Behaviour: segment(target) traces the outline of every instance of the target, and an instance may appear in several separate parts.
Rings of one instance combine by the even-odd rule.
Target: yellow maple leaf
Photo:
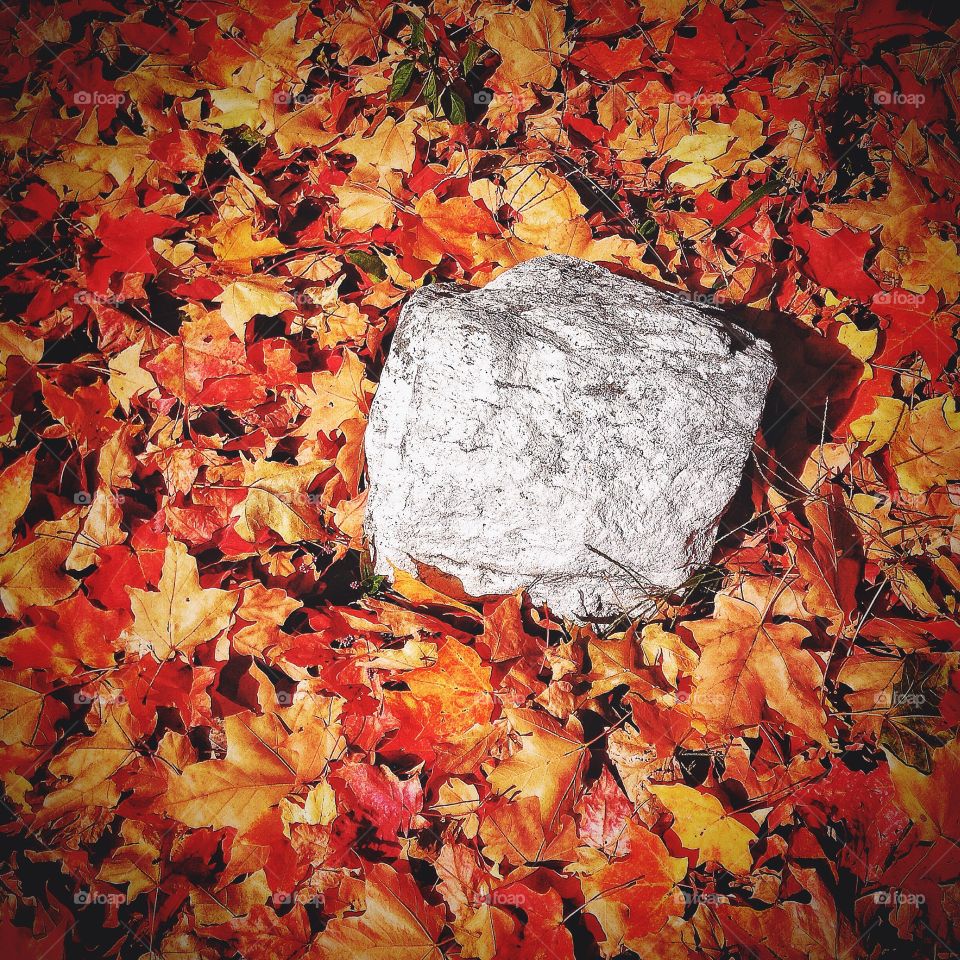
[[[128,645],[147,649],[161,662],[179,654],[188,659],[197,646],[212,639],[226,629],[237,602],[237,595],[230,591],[200,588],[197,562],[188,552],[185,544],[171,538],[166,547],[158,591],[127,587],[135,622],[123,635]]]
[[[25,511],[30,501],[31,491],[36,455],[35,449],[16,461],[0,473],[0,553],[6,552],[13,546],[15,525]]]
[[[330,348],[346,341],[358,341],[364,338],[369,328],[369,319],[359,308],[356,303],[341,300],[337,291],[344,278],[341,274],[336,282],[320,287],[308,288],[305,292],[313,303],[320,308],[322,313],[299,320],[301,324],[313,332],[319,344],[324,348]]]
[[[315,461],[301,466],[262,460],[252,462],[244,461],[245,484],[248,496],[233,510],[239,518],[234,528],[240,537],[251,542],[255,541],[260,531],[266,528],[276,532],[287,544],[320,538],[324,531],[320,518],[319,496],[307,493],[309,486],[319,473],[329,465],[329,461]]]
[[[157,888],[163,875],[160,860],[162,855],[159,845],[159,838],[154,838],[152,830],[140,821],[127,819],[122,821],[120,832],[122,843],[113,850],[102,865],[97,875],[99,880],[118,885],[127,883],[127,896],[132,899],[147,891]]]
[[[669,180],[693,188],[708,182],[719,176],[729,176],[736,166],[743,162],[764,140],[761,120],[748,111],[740,110],[730,124],[707,120],[700,122],[695,132],[684,135],[677,144],[667,151],[667,155],[674,160],[681,161],[685,164],[669,176]]]
[[[260,96],[236,86],[224,89],[210,90],[210,97],[212,108],[209,123],[224,130],[245,126],[256,131],[264,121],[260,111]]]
[[[190,893],[190,906],[195,922],[201,929],[211,925],[227,923],[241,916],[245,917],[255,908],[263,909],[264,902],[269,899],[271,892],[264,870],[259,870],[252,873],[243,880],[229,883],[211,890],[205,886],[193,888]],[[186,958],[171,957],[169,960],[186,960]],[[190,960],[195,957],[197,953],[189,953]],[[240,843],[235,850],[241,848]],[[162,960],[168,960],[167,955]]]
[[[151,373],[141,366],[140,360],[143,343],[138,341],[111,358],[107,364],[110,372],[109,389],[125,413],[130,413],[130,401],[141,393],[148,392],[158,386]]]
[[[521,748],[508,758],[500,762],[488,776],[491,786],[499,793],[515,797],[534,797],[538,799],[543,824],[551,824],[565,802],[571,800],[586,760],[586,751],[578,721],[572,717],[565,729],[551,717],[538,711],[506,708],[504,712],[512,728],[520,737]]]
[[[64,566],[73,548],[79,525],[79,511],[75,510],[62,520],[41,522],[34,528],[32,541],[0,558],[0,601],[8,613],[18,617],[28,606],[50,606],[69,596],[77,589],[78,581],[66,573]]]
[[[347,742],[342,733],[342,711],[347,701],[337,697],[328,697],[319,692],[322,684],[319,680],[302,681],[291,703],[283,711],[283,726],[273,722],[269,728],[274,737],[278,753],[295,771],[300,782],[312,782],[324,775],[332,762],[340,759],[347,750]],[[267,724],[266,718],[258,718],[251,722],[255,729],[266,742],[271,742],[263,731]]]
[[[512,83],[523,85],[535,84],[546,89],[551,87],[556,79],[558,65],[569,50],[569,43],[564,30],[564,11],[546,0],[533,0],[529,10],[512,9],[508,12],[497,12],[490,17],[484,29],[485,40],[501,55],[501,62],[491,82],[495,88],[508,86]]]
[[[466,614],[471,618],[479,620],[481,616],[475,609],[429,586],[406,571],[395,566],[393,567],[392,586],[394,591],[417,605],[449,607],[460,611]]]
[[[10,681],[0,680],[0,742],[8,745],[29,744],[36,733],[37,725],[43,705],[43,694],[29,687]]]
[[[298,393],[298,399],[310,413],[307,418],[294,433],[314,440],[318,433],[329,434],[347,421],[367,416],[369,408],[369,399],[373,392],[374,384],[366,379],[364,365],[354,353],[348,351],[344,355],[343,363],[336,373],[325,370],[313,373],[310,387],[302,387]]]
[[[670,180],[693,188],[710,180],[717,175],[717,171],[710,161],[715,160],[724,154],[732,136],[731,128],[718,124],[711,124],[709,129],[701,129],[708,126],[705,122],[698,132],[685,135],[675,147],[669,151],[669,157],[685,164],[670,176]]]
[[[336,57],[341,65],[348,66],[360,57],[365,56],[376,61],[383,40],[385,27],[393,15],[393,8],[386,6],[377,14],[374,7],[361,4],[352,4],[347,7],[329,27],[326,39],[338,46]]]
[[[369,135],[359,132],[347,138],[335,146],[337,151],[354,156],[357,160],[357,167],[350,176],[366,182],[379,174],[382,180],[383,175],[391,170],[410,171],[416,157],[414,134],[416,127],[414,119],[408,115],[400,122],[387,115]]]
[[[234,218],[225,221],[214,230],[213,248],[215,256],[237,272],[252,273],[252,260],[283,253],[286,249],[276,237],[268,237],[256,240],[253,235],[253,222],[247,218]]]
[[[359,549],[362,542],[363,527],[368,491],[365,490],[355,498],[340,501],[337,505],[334,512],[334,523],[343,536],[349,540],[353,548]]]
[[[360,916],[334,918],[317,937],[307,955],[307,960],[342,960],[347,957],[358,960],[442,960],[443,955],[436,943],[444,922],[442,909],[426,903],[412,878],[385,864],[368,864],[365,868],[365,910]]]
[[[236,609],[237,621],[244,621],[247,625],[234,630],[231,640],[231,648],[236,653],[270,660],[269,648],[280,641],[279,628],[288,617],[302,606],[302,602],[289,596],[281,589],[264,587],[259,583],[254,583],[244,589],[241,602]]]
[[[753,861],[748,845],[756,838],[755,832],[725,812],[719,799],[682,784],[671,785],[649,785],[650,789],[674,816],[673,828],[686,848],[699,851],[698,864],[713,861],[720,864],[736,875],[749,874]]]
[[[284,291],[284,278],[255,275],[235,280],[227,285],[214,300],[221,304],[220,312],[222,317],[240,341],[245,341],[246,323],[256,315],[274,316],[286,310],[294,309],[296,305],[290,294]]]
[[[458,778],[452,778],[440,786],[437,803],[432,808],[441,811],[443,816],[465,816],[471,813],[479,807],[479,793],[477,787]]]
[[[889,445],[890,461],[901,487],[908,493],[921,494],[960,477],[960,414],[954,397],[947,395],[923,401],[910,408],[903,401],[885,397],[878,398],[874,410],[853,422],[850,427],[851,436],[868,444],[862,451],[867,456]]]
[[[903,660],[893,656],[880,657],[858,652],[845,661],[838,674],[838,681],[850,690],[845,695],[845,701],[853,712],[853,730],[855,735],[863,737],[879,737],[884,721],[884,711],[893,708],[894,685],[903,668]]]
[[[7,361],[12,357],[21,357],[29,363],[34,364],[40,361],[43,354],[43,339],[30,339],[16,323],[10,322],[0,322],[0,376],[6,376]]]
[[[890,457],[901,487],[909,493],[919,494],[953,480],[960,479],[960,413],[957,409],[956,398],[948,395],[941,398],[932,398],[918,403],[900,423],[890,442]]]
[[[112,778],[117,772],[138,754],[135,745],[135,722],[127,705],[122,703],[112,704],[92,735],[75,737],[50,763],[49,770],[60,782],[45,798],[37,822],[38,826],[68,815],[94,821],[113,808],[120,798],[120,789]]]
[[[943,292],[948,303],[956,301],[960,293],[960,256],[954,241],[926,235],[923,239],[924,256],[913,256],[908,263],[901,265],[899,269],[903,287],[910,291],[921,294],[932,288]]]
[[[251,829],[270,808],[274,807],[295,787],[296,775],[292,768],[253,726],[252,714],[234,714],[223,720],[227,741],[226,758],[202,761],[187,767],[180,776],[172,778],[167,792],[158,801],[163,813],[191,827],[221,829],[233,826],[241,835]]]
[[[850,426],[851,435],[856,439],[868,444],[862,451],[863,455],[868,456],[878,451],[888,444],[908,411],[906,404],[895,398],[879,397],[876,401],[875,410],[853,421]]]
[[[924,840],[935,841],[942,836],[955,841],[960,839],[960,817],[953,793],[960,774],[960,742],[951,739],[945,746],[934,751],[931,774],[926,774],[904,763],[889,749],[885,750],[890,770],[890,775],[903,808],[915,823],[919,834]]]
[[[275,108],[272,115],[273,129],[268,126],[263,132],[268,135],[272,132],[281,155],[287,156],[304,147],[321,150],[325,148],[340,136],[332,121],[328,92],[311,95],[306,103],[300,108],[290,112],[281,114]]]
[[[289,799],[281,800],[281,810],[285,823],[300,823],[325,826],[333,822],[339,813],[336,803],[336,797],[335,792],[328,782],[324,780],[309,790],[302,806],[293,802]]]
[[[376,226],[392,227],[396,215],[395,202],[387,191],[376,182],[365,182],[360,175],[341,185],[332,187],[341,210],[339,224],[342,228],[366,232]]]
[[[694,707],[719,732],[757,726],[763,718],[765,709],[770,706],[793,725],[821,743],[829,741],[824,725],[825,717],[820,701],[822,670],[813,655],[801,646],[809,633],[797,623],[775,623],[765,619],[757,605],[719,593],[716,598],[714,617],[686,624],[702,650],[701,659],[694,672]]]
[[[640,644],[645,662],[658,665],[669,683],[676,687],[679,672],[689,673],[695,668],[699,658],[695,652],[683,643],[678,635],[664,629],[661,624],[653,623],[643,627]]]
[[[505,204],[517,215],[509,229],[510,239],[505,238],[517,261],[549,252],[582,255],[592,242],[591,230],[582,216],[587,212],[575,189],[566,179],[539,164],[524,164],[510,169],[502,185],[487,179],[479,179],[471,182],[468,189],[473,199],[482,200],[490,211],[496,212]]]
[[[119,131],[115,145],[100,142],[97,126],[93,123],[84,130],[74,143],[65,145],[62,154],[62,159],[69,162],[63,165],[60,178],[52,174],[57,164],[49,164],[48,175],[57,180],[69,198],[81,203],[84,197],[93,200],[89,193],[95,174],[110,176],[117,186],[128,182],[139,184],[154,162],[150,155],[150,142],[148,138],[134,133],[127,129]]]

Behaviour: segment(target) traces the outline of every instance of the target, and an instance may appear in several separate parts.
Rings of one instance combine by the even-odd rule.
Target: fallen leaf
[[[764,718],[767,706],[777,711],[787,721],[819,743],[828,742],[820,698],[822,672],[814,657],[802,647],[808,632],[798,624],[770,622],[754,604],[723,595],[717,595],[713,618],[699,621],[687,625],[702,650],[701,659],[694,672],[695,708],[719,731],[732,731],[755,727]]]
[[[197,562],[188,552],[185,544],[171,538],[165,548],[162,571],[157,591],[127,588],[135,621],[123,637],[131,649],[142,648],[149,651],[161,662],[175,656],[189,658],[198,646],[209,641],[226,629],[237,602],[237,595],[229,591],[201,588],[199,581]]]
[[[750,873],[753,861],[748,844],[756,839],[756,834],[738,820],[726,813],[720,801],[715,797],[684,785],[662,785],[652,784],[649,789],[667,808],[674,816],[673,828],[686,848],[698,851],[698,863],[716,861],[736,876]]]
[[[362,960],[379,960],[385,953],[400,960],[443,960],[437,942],[444,921],[442,911],[426,903],[409,875],[400,873],[386,864],[368,864],[365,869],[365,907],[359,916],[333,919],[317,939],[308,956],[317,960],[338,960],[346,955]]]

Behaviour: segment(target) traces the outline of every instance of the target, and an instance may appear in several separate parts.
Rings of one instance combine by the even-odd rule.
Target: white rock
[[[652,589],[675,589],[711,557],[719,518],[739,484],[775,368],[769,346],[731,323],[719,308],[618,276],[599,266],[570,257],[549,255],[515,266],[481,289],[468,291],[446,283],[419,289],[405,304],[372,408],[365,440],[370,486],[365,528],[374,550],[376,571],[390,575],[392,565],[415,573],[418,560],[455,575],[474,596],[528,589],[532,599],[571,619],[602,617],[643,606]]]

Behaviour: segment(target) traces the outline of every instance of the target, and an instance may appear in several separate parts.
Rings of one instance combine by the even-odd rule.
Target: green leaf
[[[382,590],[387,580],[387,576],[374,574],[366,577],[361,584],[361,592],[366,595],[376,595]]]
[[[649,218],[637,224],[637,234],[642,239],[649,242],[656,236],[658,229],[656,222]]]
[[[456,91],[450,90],[450,97],[449,106],[447,110],[447,116],[450,121],[455,124],[461,124],[467,121],[465,101]]]
[[[770,181],[756,188],[726,217],[716,226],[717,231],[736,218],[746,210],[753,206],[763,197],[777,192],[783,185],[780,181],[775,178]]]
[[[407,14],[411,27],[411,32],[410,45],[417,47],[422,45],[424,40],[425,24],[424,20],[416,17],[409,13]]]
[[[472,38],[468,44],[467,50],[463,60],[462,67],[464,77],[470,72],[480,56],[480,48]]]
[[[438,113],[438,103],[439,97],[437,76],[435,72],[431,71],[428,75],[423,87],[423,95],[434,116]]]
[[[348,259],[354,264],[362,269],[369,275],[379,280],[385,279],[386,275],[386,271],[383,263],[379,257],[374,253],[357,249],[348,252]]]
[[[408,90],[415,75],[415,63],[411,60],[406,59],[399,62],[394,71],[389,91],[388,100],[394,101],[402,97]]]

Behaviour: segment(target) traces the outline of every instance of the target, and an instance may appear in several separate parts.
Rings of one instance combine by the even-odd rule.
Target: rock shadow
[[[722,518],[719,532],[721,536],[745,524],[752,517],[751,488],[755,478],[764,483],[774,481],[781,490],[797,490],[799,477],[809,456],[823,440],[830,441],[834,431],[847,415],[864,366],[844,345],[785,314],[737,306],[728,311],[731,321],[770,343],[777,366],[777,374],[771,385],[760,426],[764,449],[755,447],[756,457],[750,457],[739,488]]]

